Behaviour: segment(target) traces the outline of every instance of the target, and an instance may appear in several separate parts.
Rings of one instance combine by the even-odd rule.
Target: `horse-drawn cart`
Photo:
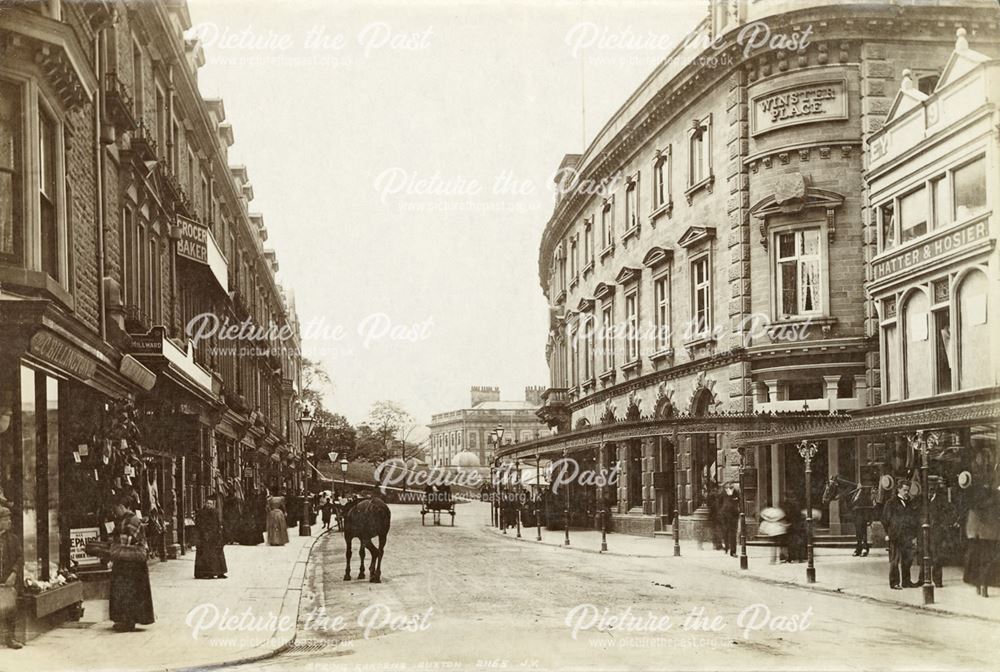
[[[450,486],[445,484],[441,485],[431,485],[425,492],[420,514],[421,514],[422,525],[426,525],[426,521],[425,517],[429,512],[432,516],[432,525],[441,525],[441,514],[444,512],[450,514],[451,518],[451,526],[454,526],[455,510],[455,503],[452,497]]]

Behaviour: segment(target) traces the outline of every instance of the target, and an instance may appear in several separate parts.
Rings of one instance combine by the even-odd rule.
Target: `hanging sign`
[[[195,221],[178,215],[177,220],[179,235],[177,242],[177,256],[185,258],[208,266],[208,228]]]

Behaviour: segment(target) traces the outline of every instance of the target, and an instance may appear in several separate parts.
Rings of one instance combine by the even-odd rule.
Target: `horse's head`
[[[832,476],[827,482],[824,489],[822,497],[822,502],[824,505],[828,504],[833,500],[839,497],[839,482],[836,476]]]

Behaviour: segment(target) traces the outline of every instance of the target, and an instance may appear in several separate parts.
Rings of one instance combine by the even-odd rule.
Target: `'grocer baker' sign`
[[[177,245],[177,255],[202,264],[208,264],[208,229],[197,222],[177,215],[177,226],[180,230]]]
[[[756,95],[752,101],[751,132],[755,135],[791,125],[848,118],[848,108],[845,80],[840,79],[792,86]]]

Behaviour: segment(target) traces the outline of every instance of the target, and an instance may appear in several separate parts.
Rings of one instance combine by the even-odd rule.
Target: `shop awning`
[[[850,419],[837,421],[817,422],[811,425],[778,427],[775,431],[747,431],[736,437],[735,444],[745,446],[764,445],[855,436],[902,433],[925,429],[944,429],[979,424],[988,424],[1000,422],[1000,391],[996,388],[990,390],[941,395],[935,398],[876,406],[853,413]]]

